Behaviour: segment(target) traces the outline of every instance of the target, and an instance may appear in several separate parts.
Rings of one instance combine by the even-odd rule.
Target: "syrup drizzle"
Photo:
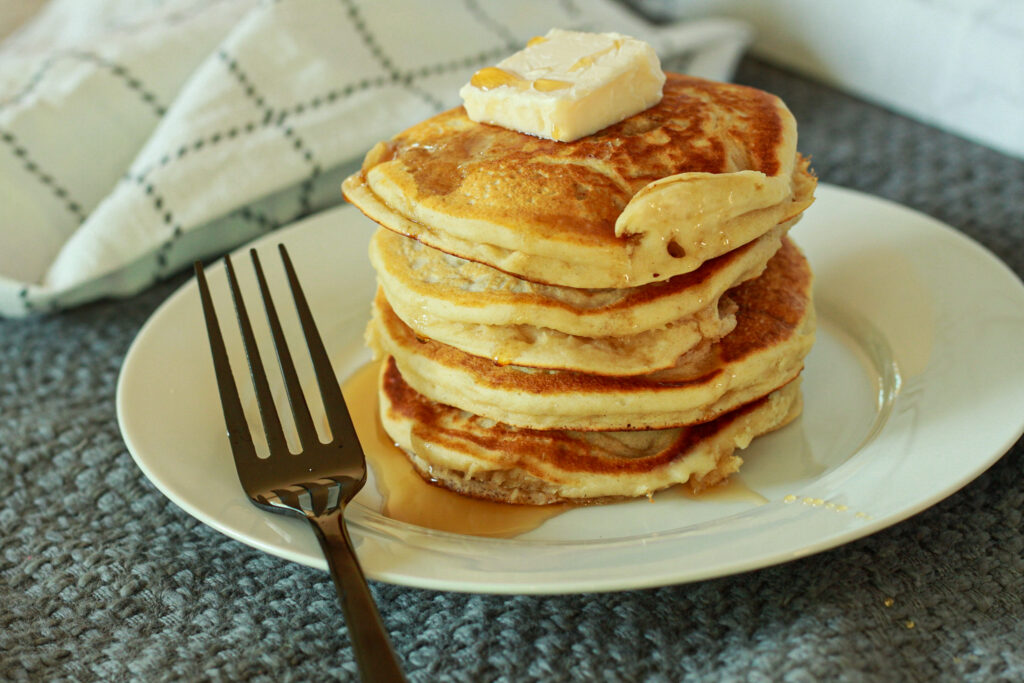
[[[705,502],[738,503],[745,503],[753,505],[763,505],[769,502],[769,499],[749,487],[739,476],[735,474],[723,482],[694,494],[688,486],[682,485],[672,488],[678,489],[683,496],[689,499]]]

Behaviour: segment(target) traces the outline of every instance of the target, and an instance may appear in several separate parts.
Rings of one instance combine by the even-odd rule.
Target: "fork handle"
[[[328,562],[330,573],[334,582],[349,632],[361,680],[368,683],[406,681],[354,551],[341,510],[336,513],[310,518]]]

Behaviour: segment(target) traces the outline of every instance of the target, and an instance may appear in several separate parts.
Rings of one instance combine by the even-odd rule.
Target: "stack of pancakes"
[[[514,503],[593,502],[646,495],[684,481],[694,490],[715,485],[740,467],[734,450],[793,419],[800,411],[799,375],[815,334],[810,268],[786,233],[813,199],[815,180],[796,148],[796,123],[780,99],[754,89],[668,73],[660,104],[575,142],[556,142],[469,120],[461,107],[422,122],[370,151],[360,172],[344,182],[345,197],[380,225],[369,252],[380,282],[367,339],[383,360],[380,382],[380,418],[385,429],[426,479],[466,494]]]

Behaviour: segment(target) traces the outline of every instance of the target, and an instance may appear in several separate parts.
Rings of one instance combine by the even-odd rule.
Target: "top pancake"
[[[660,104],[585,138],[565,144],[469,120],[461,106],[424,121],[370,151],[361,172],[347,179],[343,186],[346,197],[381,225],[459,257],[477,261],[536,282],[583,288],[633,287],[697,269],[703,262],[753,240],[780,223],[798,216],[811,202],[815,181],[796,152],[796,124],[780,99],[752,88],[669,74]]]

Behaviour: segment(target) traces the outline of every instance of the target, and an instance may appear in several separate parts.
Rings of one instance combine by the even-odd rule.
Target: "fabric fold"
[[[688,71],[708,78],[727,80],[751,35],[745,25],[723,19],[652,26],[609,0],[576,4],[530,0],[507,5],[403,0],[388,2],[293,0],[264,4],[241,0],[200,3],[176,0],[153,10],[111,0],[54,0],[0,45],[0,315],[17,316],[40,310],[55,310],[100,297],[130,295],[204,257],[218,254],[275,228],[342,202],[339,183],[375,141],[459,102],[457,92],[474,70],[492,63],[553,26],[579,30],[618,31],[652,42],[663,60],[675,58]]]

